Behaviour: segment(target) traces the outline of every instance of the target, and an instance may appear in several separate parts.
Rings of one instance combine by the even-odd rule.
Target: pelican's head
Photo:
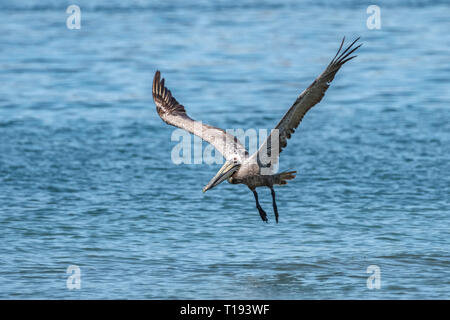
[[[203,189],[202,191],[205,192],[210,189],[211,189],[216,186],[230,177],[240,168],[241,164],[239,157],[235,156],[232,160],[227,160],[225,163],[217,173],[211,180]]]

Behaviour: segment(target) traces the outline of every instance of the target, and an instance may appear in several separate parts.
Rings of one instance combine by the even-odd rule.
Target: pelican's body
[[[256,206],[263,221],[268,222],[267,215],[260,205],[256,191],[257,187],[270,187],[273,203],[273,207],[276,219],[278,223],[278,212],[275,197],[274,186],[287,184],[287,180],[295,178],[295,171],[276,173],[274,168],[278,161],[279,154],[287,144],[287,140],[290,138],[308,110],[318,103],[324,95],[335,75],[342,65],[355,57],[350,55],[362,45],[352,48],[357,39],[340,54],[345,38],[344,38],[335,56],[322,74],[304,91],[300,95],[256,153],[250,155],[237,138],[221,129],[198,122],[190,118],[186,113],[184,106],[178,103],[164,84],[164,79],[160,80],[160,71],[156,72],[153,82],[152,92],[158,114],[167,124],[181,128],[200,137],[215,147],[225,158],[225,163],[209,183],[203,188],[203,192],[213,188],[225,180],[232,184],[246,184],[253,193],[256,201]]]

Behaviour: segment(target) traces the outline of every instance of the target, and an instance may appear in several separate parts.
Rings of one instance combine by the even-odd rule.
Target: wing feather
[[[172,95],[170,90],[165,87],[165,80],[160,78],[161,76],[159,71],[156,71],[153,81],[152,92],[157,112],[161,119],[168,124],[185,130],[193,134],[198,136],[212,145],[228,160],[234,157],[237,153],[241,158],[248,154],[245,148],[236,137],[219,128],[214,127],[192,119],[188,116],[185,109]]]
[[[308,88],[301,93],[297,99],[272,132],[261,146],[257,153],[253,154],[250,160],[257,161],[260,166],[270,166],[271,162],[266,165],[262,165],[260,158],[270,158],[278,162],[278,159],[271,158],[272,150],[271,142],[278,143],[278,155],[287,145],[287,140],[290,139],[295,130],[301,122],[305,114],[314,106],[320,102],[339,69],[347,62],[357,56],[349,56],[356,51],[361,45],[354,47],[353,46],[359,39],[354,40],[341,54],[341,51],[346,37],[344,37],[336,54],[327,67],[313,82]]]

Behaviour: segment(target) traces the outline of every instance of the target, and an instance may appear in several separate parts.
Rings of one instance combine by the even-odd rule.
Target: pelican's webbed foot
[[[253,192],[256,202],[256,207],[258,210],[262,220],[267,223],[268,221],[267,215],[265,211],[262,208],[259,203],[258,199],[258,195],[256,191],[254,190],[251,191]]]

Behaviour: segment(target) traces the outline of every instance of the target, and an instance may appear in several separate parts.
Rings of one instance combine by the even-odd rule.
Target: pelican
[[[201,138],[212,145],[225,159],[225,163],[216,174],[203,189],[203,193],[213,188],[226,180],[232,184],[245,184],[253,193],[258,211],[262,220],[268,222],[267,214],[260,205],[256,187],[267,187],[271,190],[272,202],[276,222],[278,223],[279,217],[275,196],[274,185],[287,185],[287,181],[296,178],[296,171],[288,171],[277,173],[274,167],[278,160],[279,153],[285,148],[289,139],[302,120],[307,111],[320,102],[339,69],[347,62],[356,57],[350,55],[362,45],[354,46],[359,38],[353,41],[345,50],[341,52],[345,41],[344,37],[336,54],[326,68],[312,83],[309,87],[300,94],[294,103],[255,153],[251,155],[236,137],[219,128],[213,127],[194,120],[188,116],[184,107],[172,95],[170,90],[165,86],[164,79],[161,80],[160,71],[156,71],[153,81],[152,93],[157,112],[161,119],[168,124],[185,130]],[[269,162],[260,160],[272,157],[272,152],[277,156]]]

